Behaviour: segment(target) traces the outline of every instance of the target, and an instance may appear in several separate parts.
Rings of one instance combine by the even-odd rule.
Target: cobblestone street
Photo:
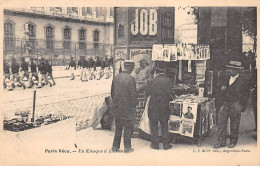
[[[77,76],[75,80],[70,80],[70,78],[59,78],[55,79],[56,85],[49,87],[49,85],[39,89],[35,86],[32,88],[27,88],[24,90],[18,87],[11,91],[3,90],[4,102],[4,113],[8,116],[16,111],[28,110],[32,111],[33,103],[33,91],[36,91],[36,114],[39,114],[47,112],[63,112],[64,114],[71,111],[76,112],[84,112],[88,107],[88,99],[110,93],[112,78],[109,79],[93,80],[86,82],[81,82]]]

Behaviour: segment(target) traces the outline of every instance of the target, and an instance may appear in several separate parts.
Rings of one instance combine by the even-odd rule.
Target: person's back
[[[148,112],[152,112],[150,114],[154,114],[153,112],[156,112],[158,116],[166,111],[169,112],[169,102],[171,99],[171,94],[172,84],[171,80],[164,75],[158,75],[155,79],[151,80],[147,90],[147,94],[149,97],[149,95],[151,96],[149,104]]]
[[[112,111],[115,115],[115,124],[116,128],[115,133],[112,150],[115,151],[120,149],[120,145],[122,133],[123,129],[124,131],[124,147],[126,152],[132,152],[133,150],[131,146],[131,137],[133,129],[134,119],[136,111],[137,96],[135,79],[130,75],[133,70],[134,66],[134,62],[130,61],[125,61],[124,64],[124,71],[116,76],[114,77],[111,88],[112,106]]]
[[[22,71],[28,71],[28,63],[24,61],[21,63],[21,67]]]
[[[11,67],[13,75],[14,74],[19,72],[19,64],[16,62],[12,62]]]
[[[117,108],[117,110],[115,113],[116,117],[119,116],[126,119],[130,118],[132,119],[134,118],[134,114],[130,114],[125,110],[129,110],[133,108],[135,109],[136,101],[135,96],[132,95],[136,95],[130,91],[128,90],[132,87],[129,85],[133,85],[133,81],[135,84],[135,79],[130,75],[125,72],[123,72],[115,76],[113,81],[112,88],[113,89],[111,94],[113,101],[113,105],[114,103]]]

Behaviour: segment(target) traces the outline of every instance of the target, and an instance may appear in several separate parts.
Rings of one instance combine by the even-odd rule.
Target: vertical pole
[[[21,58],[23,54],[22,53],[23,53],[22,48],[22,39],[21,41]]]
[[[179,60],[179,65],[178,78],[181,82],[182,79],[182,60]]]
[[[75,63],[76,61],[76,41],[75,43]]]
[[[116,19],[117,21],[116,14],[116,7],[114,7],[114,24],[113,22],[114,29],[114,41],[113,45],[114,43],[113,57],[113,79],[115,75],[115,54],[116,40]],[[112,50],[112,45],[111,47],[111,52]],[[112,51],[111,54],[112,56]]]
[[[34,91],[33,104],[33,112],[31,122],[34,122],[35,116],[35,107],[36,95],[36,91]]]

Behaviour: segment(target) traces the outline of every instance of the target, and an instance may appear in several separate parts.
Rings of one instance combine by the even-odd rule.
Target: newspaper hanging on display
[[[160,44],[155,44],[154,46],[153,44],[152,56],[152,60],[155,61],[165,61],[167,62],[181,60],[206,60],[210,59],[210,50],[209,45],[199,44],[168,44],[164,45]]]

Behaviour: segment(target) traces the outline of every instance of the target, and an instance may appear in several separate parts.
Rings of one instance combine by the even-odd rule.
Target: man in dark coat
[[[47,73],[46,77],[48,78],[48,75],[50,77],[53,83],[54,86],[56,84],[54,79],[53,76],[52,71],[52,67],[49,63],[48,60],[45,60],[46,72]]]
[[[68,69],[70,70],[71,76],[71,80],[74,80],[75,79],[74,72],[76,69],[76,63],[71,56],[71,61],[70,61]]]
[[[125,61],[124,66],[124,71],[116,76],[115,76],[113,80],[111,89],[112,105],[112,110],[115,115],[115,123],[116,127],[113,145],[112,150],[115,151],[120,149],[120,146],[122,131],[124,127],[124,148],[126,152],[132,152],[133,150],[131,146],[131,135],[132,135],[135,116],[136,111],[137,97],[135,78],[130,75],[133,70],[134,66],[134,62],[129,61]]]
[[[214,148],[220,148],[226,146],[227,132],[227,122],[230,117],[230,143],[227,148],[233,148],[236,146],[238,138],[241,113],[245,111],[247,107],[249,92],[249,86],[247,77],[239,71],[244,68],[241,66],[241,62],[235,61],[231,61],[227,66],[226,75],[219,84],[220,89],[222,93],[223,99],[224,102],[219,111],[218,120],[218,142],[214,146]]]
[[[42,79],[43,77],[45,81],[45,85],[49,84],[51,88],[52,86],[52,84],[48,81],[47,74],[47,69],[44,59],[45,58],[41,58],[40,63],[38,67],[39,75],[38,74],[39,78],[39,81],[38,88],[41,88],[42,86]]]
[[[32,81],[32,77],[36,77],[35,78],[38,82],[39,79],[38,78],[37,67],[35,63],[34,62],[33,58],[30,58],[29,69],[29,75],[30,73],[29,80],[30,86],[28,87],[32,87],[34,84],[33,79]]]
[[[17,63],[15,58],[13,57],[11,60],[11,72],[12,76],[11,81],[15,82],[14,81],[15,79],[17,83],[18,82],[23,88],[24,89],[25,89],[25,85],[24,85],[22,81],[21,83],[21,80],[19,76],[19,71],[20,67],[19,69],[19,64]]]
[[[29,64],[26,62],[24,57],[22,57],[21,60],[20,71],[22,72],[21,79],[22,80],[23,80],[25,76],[29,81],[29,74],[28,67],[29,69]]]
[[[169,135],[168,126],[169,114],[170,110],[169,105],[170,100],[172,100],[172,96],[171,98],[173,84],[169,78],[165,76],[164,71],[162,64],[159,63],[161,62],[156,62],[158,63],[156,67],[155,68],[155,78],[151,80],[148,86],[146,93],[147,96],[151,96],[149,103],[148,110],[148,116],[150,123],[151,132],[152,140],[152,144],[149,146],[154,149],[159,149],[158,127],[158,122],[160,122],[162,131],[163,145],[165,150],[169,149],[172,147],[169,143]]]

